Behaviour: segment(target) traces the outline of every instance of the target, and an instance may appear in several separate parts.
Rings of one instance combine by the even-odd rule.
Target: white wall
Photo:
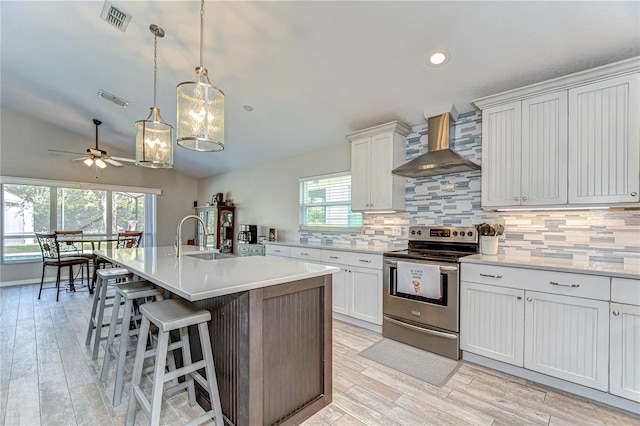
[[[96,182],[107,184],[158,188],[162,189],[162,195],[157,197],[157,245],[172,245],[175,238],[176,225],[183,216],[193,213],[193,202],[197,196],[197,181],[173,170],[141,168],[130,164],[118,168],[109,166],[100,173],[96,173],[95,168],[89,168],[80,163],[69,162],[69,155],[48,152],[49,148],[68,151],[81,152],[95,143],[94,138],[87,138],[45,122],[11,111],[2,109],[0,113],[1,130],[0,135],[0,175],[10,176],[83,182]],[[40,278],[40,260],[34,269],[34,264],[0,265],[0,282]],[[131,155],[116,150],[101,141],[101,148],[116,156],[130,157]],[[185,227],[185,238],[192,238],[193,227]]]
[[[198,183],[198,205],[202,206],[211,199],[213,194],[220,192],[224,194],[225,199],[232,199],[236,208],[236,227],[241,224],[259,225],[258,234],[267,236],[268,228],[277,228],[279,241],[298,241],[298,178],[350,170],[350,145],[346,141],[330,147],[289,157],[248,169],[231,172],[200,179]]]

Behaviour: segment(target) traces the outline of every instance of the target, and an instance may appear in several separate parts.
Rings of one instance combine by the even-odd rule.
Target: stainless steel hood
[[[452,173],[457,173],[480,169],[480,165],[472,162],[450,149],[450,142],[452,139],[451,132],[455,119],[457,119],[457,113],[452,106],[452,111],[440,115],[432,116],[427,118],[428,128],[428,152],[412,160],[407,163],[392,170],[393,174],[415,178],[420,177],[442,175]]]

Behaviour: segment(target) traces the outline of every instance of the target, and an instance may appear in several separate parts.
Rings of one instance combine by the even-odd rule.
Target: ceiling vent
[[[112,94],[101,89],[100,89],[98,93],[98,96],[102,98],[112,102],[126,109],[129,103],[129,102]]]
[[[107,22],[116,28],[124,33],[128,25],[131,20],[131,15],[107,1],[105,1],[102,11],[101,15],[101,19]]]

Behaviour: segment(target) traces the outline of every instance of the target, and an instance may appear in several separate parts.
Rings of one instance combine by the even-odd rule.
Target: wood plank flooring
[[[306,421],[304,426],[349,425],[558,425],[640,425],[640,418],[623,411],[595,403],[499,372],[465,362],[442,389],[359,356],[359,352],[382,339],[381,335],[334,320],[334,388],[333,403]],[[55,290],[45,290],[41,300],[37,300],[38,285],[0,288],[0,417],[3,425],[122,425],[124,421],[129,392],[128,381],[125,387],[122,405],[114,408],[111,403],[114,376],[112,367],[107,383],[99,382],[103,351],[95,362],[91,360],[89,348],[84,343],[92,297],[85,291],[60,294],[60,302],[55,302]],[[190,407],[183,392],[163,400],[162,424],[179,425],[203,412],[199,407]],[[136,424],[147,424],[147,417],[139,410]]]

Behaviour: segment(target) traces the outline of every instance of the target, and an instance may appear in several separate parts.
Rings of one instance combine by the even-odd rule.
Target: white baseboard
[[[333,318],[354,325],[382,334],[382,326],[365,321],[342,314],[333,312]]]
[[[12,281],[4,281],[0,282],[0,287],[5,287],[25,285],[35,284],[39,284],[40,282],[40,278],[35,279],[16,280]],[[45,283],[55,283],[55,277],[45,277]]]
[[[508,364],[478,355],[463,350],[462,360],[474,363],[525,379],[580,396],[633,413],[636,415],[640,414],[640,403],[590,388],[526,369]]]

